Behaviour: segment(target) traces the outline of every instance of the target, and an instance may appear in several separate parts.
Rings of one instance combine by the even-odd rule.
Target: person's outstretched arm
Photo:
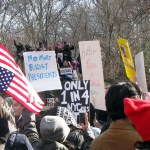
[[[18,44],[17,46],[16,40],[14,40],[14,44],[17,49]]]
[[[82,131],[84,138],[85,142],[84,140],[84,143],[83,143],[81,148],[84,150],[89,150],[90,148],[91,143],[95,138],[93,131],[91,129],[90,124],[88,120],[88,115],[89,114],[85,113],[85,124],[81,124],[82,126],[82,130],[84,131]]]
[[[22,113],[23,127],[22,131],[20,132],[26,135],[34,149],[36,149],[36,145],[39,140],[39,136],[36,128],[36,123],[35,114],[34,114],[25,108]]]

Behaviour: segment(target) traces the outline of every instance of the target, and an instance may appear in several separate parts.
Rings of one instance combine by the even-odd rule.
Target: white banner
[[[22,55],[24,55],[24,63],[26,76],[29,81],[37,92],[45,91],[50,90],[62,89],[62,88],[57,67],[55,53],[54,51],[35,51],[33,52],[26,52]]]
[[[135,54],[135,59],[136,73],[137,82],[139,86],[145,94],[146,92],[147,94],[147,87],[146,80],[145,69],[144,60],[143,51],[141,52],[136,55]]]
[[[79,42],[80,55],[81,59],[82,67],[83,76],[83,80],[90,80],[90,100],[92,104],[93,104],[96,109],[105,110],[106,110],[105,103],[105,96],[104,83],[103,72],[101,56],[101,50],[99,41],[81,41],[83,42]]]

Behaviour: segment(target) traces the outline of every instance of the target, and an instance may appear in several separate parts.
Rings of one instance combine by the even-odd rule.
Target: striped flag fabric
[[[24,75],[19,67],[16,63],[13,57],[5,47],[4,45],[0,44],[0,92],[6,93],[7,94],[14,98],[17,101],[24,106],[29,110],[32,112],[37,113],[39,113],[42,109],[44,105],[44,103],[40,98],[29,82]]]

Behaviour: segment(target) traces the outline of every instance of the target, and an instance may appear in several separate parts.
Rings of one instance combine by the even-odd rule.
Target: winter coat
[[[25,109],[24,109],[22,114],[23,126],[23,131],[22,129],[21,133],[25,134],[28,138],[30,142],[33,147],[34,150],[68,150],[63,144],[56,141],[50,140],[39,139],[39,135],[36,128],[35,119],[35,114],[33,114],[27,110]]]

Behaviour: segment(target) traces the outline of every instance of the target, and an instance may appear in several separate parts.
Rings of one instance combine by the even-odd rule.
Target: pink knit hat
[[[58,42],[57,47],[60,49],[62,49],[62,45],[59,43]]]

